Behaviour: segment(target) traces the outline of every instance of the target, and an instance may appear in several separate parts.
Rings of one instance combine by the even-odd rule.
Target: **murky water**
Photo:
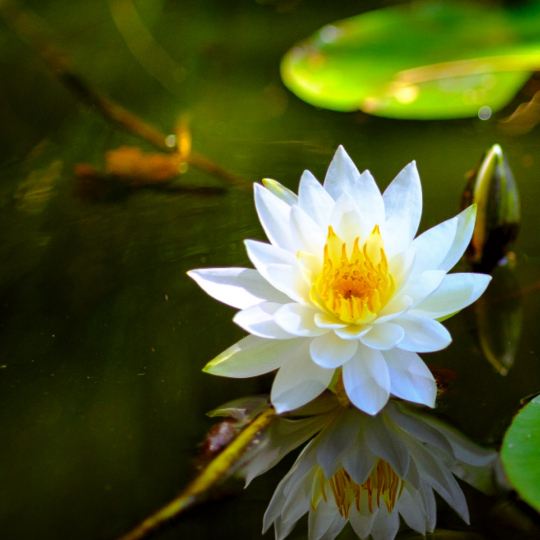
[[[107,198],[82,195],[72,168],[82,162],[103,170],[105,152],[126,145],[152,147],[115,127],[77,101],[50,73],[33,49],[2,24],[0,111],[2,115],[0,189],[0,525],[5,540],[115,538],[175,496],[192,477],[196,446],[212,424],[204,413],[229,399],[270,390],[271,377],[243,380],[218,378],[200,372],[205,363],[244,335],[230,320],[235,311],[208,298],[185,274],[192,267],[249,265],[242,242],[246,238],[264,239],[249,191],[234,187],[219,195],[130,188]],[[457,378],[439,402],[439,409],[479,443],[496,446],[522,398],[540,389],[540,336],[536,327],[540,311],[540,238],[537,232],[540,166],[538,130],[516,139],[499,132],[496,118],[438,122],[409,122],[316,110],[284,90],[279,77],[279,58],[295,42],[327,22],[357,13],[357,3],[293,2],[135,2],[139,15],[176,70],[153,72],[147,51],[133,50],[132,33],[117,26],[110,11],[131,3],[110,2],[32,2],[32,6],[50,25],[55,40],[68,52],[74,68],[95,86],[150,123],[169,133],[182,111],[190,114],[194,149],[251,183],[270,176],[296,191],[300,175],[307,167],[321,180],[337,146],[343,144],[360,169],[370,169],[382,189],[413,158],[418,162],[424,193],[423,230],[456,214],[466,171],[473,168],[484,151],[498,141],[506,151],[522,196],[522,225],[513,268],[498,269],[487,299],[445,323],[455,340],[447,350],[423,356],[427,362],[456,370]],[[259,538],[263,513],[275,486],[292,461],[288,459],[274,471],[253,482],[248,491],[197,510],[163,533],[159,538]],[[527,519],[512,508],[492,527],[493,506],[503,504],[468,491],[474,527],[461,538],[527,538]],[[487,359],[477,332],[481,327],[484,341],[497,338],[487,334],[496,326],[514,328],[508,340],[515,357],[505,360],[505,377]],[[179,182],[190,186],[222,186],[221,180],[192,166]],[[442,529],[467,527],[441,503],[438,523]],[[293,532],[292,538],[306,538],[305,525]]]

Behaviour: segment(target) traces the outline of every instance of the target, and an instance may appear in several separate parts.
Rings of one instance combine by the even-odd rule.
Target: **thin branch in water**
[[[259,432],[267,428],[276,416],[274,408],[270,407],[261,413],[238,434],[227,447],[212,460],[195,480],[175,499],[151,516],[147,518],[131,531],[116,540],[140,540],[155,532],[164,523],[178,516],[186,510],[205,498],[211,488],[223,479],[244,454],[253,440]]]

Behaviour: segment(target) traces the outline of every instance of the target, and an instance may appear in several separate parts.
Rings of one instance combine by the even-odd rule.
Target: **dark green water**
[[[213,377],[200,372],[205,363],[241,337],[243,332],[230,321],[235,311],[208,298],[184,273],[193,267],[249,265],[242,243],[244,238],[264,239],[250,193],[234,187],[222,195],[171,194],[148,189],[135,191],[117,199],[92,201],[77,196],[73,166],[84,161],[102,169],[105,151],[124,145],[145,145],[84,107],[53,77],[33,49],[1,23],[0,38],[0,334],[0,537],[7,540],[114,539],[174,497],[192,477],[196,446],[212,424],[204,413],[229,399],[269,390],[271,378],[240,380]],[[129,49],[109,10],[116,1],[28,2],[47,22],[79,73],[124,106],[168,133],[181,112],[190,112],[194,149],[251,182],[270,176],[296,191],[301,172],[307,167],[321,180],[338,144],[343,144],[361,170],[369,168],[383,189],[410,160],[417,159],[424,190],[423,230],[456,214],[466,171],[474,167],[482,153],[497,141],[506,151],[522,196],[522,225],[513,270],[497,271],[485,309],[495,320],[486,327],[517,325],[516,355],[507,375],[502,377],[487,360],[477,339],[479,308],[470,308],[446,323],[455,341],[447,350],[423,356],[430,363],[453,368],[458,376],[438,408],[478,442],[496,446],[522,398],[540,390],[540,285],[539,187],[540,165],[538,129],[520,138],[509,138],[497,129],[497,115],[488,121],[407,122],[317,110],[288,93],[279,80],[279,59],[290,46],[324,24],[380,4],[345,2],[172,1],[134,2],[143,22],[178,69],[151,75]],[[162,533],[161,539],[259,538],[264,510],[289,462],[255,481],[246,492],[196,511]],[[514,504],[484,499],[469,490],[473,527],[487,538],[530,538]],[[192,167],[181,181],[198,186],[221,185],[217,179]],[[438,523],[443,528],[467,528],[441,502]],[[290,538],[307,538],[306,526],[300,526]],[[478,538],[470,532],[458,538]]]

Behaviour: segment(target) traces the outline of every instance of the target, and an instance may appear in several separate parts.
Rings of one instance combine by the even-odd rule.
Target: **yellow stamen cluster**
[[[315,478],[312,494],[312,510],[316,511],[317,504],[321,497],[327,502],[326,484],[329,484],[340,514],[348,520],[351,507],[354,504],[358,512],[360,512],[362,497],[366,498],[368,512],[373,513],[374,506],[381,507],[381,500],[385,505],[389,514],[391,513],[396,503],[401,497],[405,484],[386,461],[379,459],[365,482],[361,486],[355,483],[345,469],[341,468],[329,480],[325,479],[321,469],[319,470]]]
[[[311,300],[327,313],[335,315],[346,324],[365,324],[374,320],[377,314],[392,296],[395,290],[395,282],[389,271],[382,238],[377,224],[360,250],[359,237],[355,240],[351,254],[347,254],[347,246],[333,230],[330,225],[324,252],[323,268],[311,289]]]

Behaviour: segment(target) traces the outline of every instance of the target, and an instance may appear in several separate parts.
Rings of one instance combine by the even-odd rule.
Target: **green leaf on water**
[[[512,11],[469,3],[451,3],[429,1],[373,11],[325,26],[309,38],[293,47],[282,60],[281,71],[284,84],[302,99],[313,105],[339,111],[361,110],[374,115],[396,118],[427,119],[468,117],[480,114],[488,116],[505,106],[515,95],[534,71],[540,68],[540,36],[537,30],[540,23],[540,6],[534,3],[523,9]]]
[[[536,509],[540,511],[540,396],[537,396],[520,411],[514,419],[504,438],[501,453],[501,458],[509,479],[522,498]]]

